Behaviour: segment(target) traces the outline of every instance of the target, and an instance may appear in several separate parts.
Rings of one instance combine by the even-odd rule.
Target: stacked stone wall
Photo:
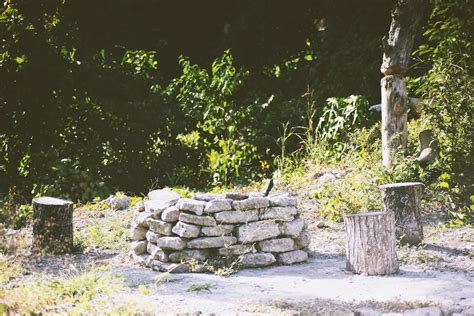
[[[288,194],[276,194],[265,197],[259,193],[197,194],[192,198],[181,198],[177,193],[164,189],[150,192],[142,208],[136,210],[133,218],[131,234],[132,244],[132,255],[137,262],[153,269],[165,272],[202,272],[207,270],[209,260],[220,258],[236,258],[243,267],[261,267],[276,264],[286,265],[303,262],[308,259],[307,248],[311,239],[306,229],[306,223],[300,217],[296,199]]]

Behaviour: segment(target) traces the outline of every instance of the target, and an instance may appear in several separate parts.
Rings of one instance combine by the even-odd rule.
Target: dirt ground
[[[474,229],[469,227],[457,228],[445,228],[428,219],[424,227],[425,237],[424,244],[418,247],[401,247],[398,252],[401,273],[384,277],[353,275],[345,270],[345,235],[342,223],[325,222],[322,226],[313,202],[305,196],[299,196],[300,206],[312,237],[309,262],[291,266],[278,266],[261,269],[246,269],[227,277],[206,273],[173,274],[156,272],[133,264],[129,256],[127,246],[117,250],[99,249],[84,249],[72,255],[41,257],[34,256],[27,251],[22,254],[25,274],[6,285],[10,287],[33,279],[39,274],[49,276],[59,275],[73,266],[110,265],[109,273],[124,276],[129,291],[118,293],[110,299],[122,302],[131,302],[143,307],[143,311],[161,314],[185,314],[246,315],[250,314],[269,315],[379,315],[385,313],[415,315],[474,315]],[[122,220],[127,226],[131,210],[123,211],[95,211],[82,210],[75,213],[74,224],[77,231],[84,232],[93,220],[102,222],[105,227],[111,218]],[[188,291],[193,286],[205,285],[202,291]],[[148,289],[144,295],[143,288]]]
[[[25,262],[27,274],[11,282],[9,286],[35,277],[36,273],[53,276],[68,270],[72,265],[85,267],[90,265],[109,264],[112,268],[106,272],[124,276],[130,291],[119,293],[112,299],[122,302],[129,301],[160,314],[207,314],[226,315],[230,314],[303,315],[325,314],[340,315],[378,315],[382,313],[399,312],[422,308],[429,315],[449,315],[462,312],[465,316],[474,312],[474,228],[443,229],[430,226],[425,227],[426,238],[424,247],[414,248],[403,247],[399,250],[400,274],[380,277],[354,275],[345,271],[344,243],[345,239],[342,223],[328,223],[326,228],[318,228],[310,221],[312,240],[310,248],[311,257],[308,263],[290,266],[279,266],[261,269],[246,269],[228,277],[223,277],[208,273],[173,274],[161,273],[134,265],[127,254],[127,249],[116,251],[98,249],[72,255],[43,257],[28,256]],[[84,229],[87,222],[87,211],[76,215],[76,229]],[[209,288],[198,292],[188,292],[191,285],[204,285]],[[145,296],[139,289],[144,286],[149,290]],[[101,216],[105,222],[109,216]]]

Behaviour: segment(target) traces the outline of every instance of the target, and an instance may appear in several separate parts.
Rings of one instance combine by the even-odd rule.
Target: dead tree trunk
[[[381,275],[397,273],[399,269],[396,250],[395,227],[395,218],[393,213],[381,212],[373,212],[369,213],[352,214],[344,217],[344,222],[347,235],[346,252],[346,269],[356,274]]]
[[[67,253],[72,251],[73,247],[73,202],[49,197],[33,198],[33,250],[41,253],[52,254]]]
[[[384,211],[394,213],[395,217],[396,235],[401,244],[418,245],[423,239],[423,229],[421,221],[421,201],[423,184],[419,182],[409,182],[405,183],[400,183],[388,184],[380,186],[384,203]]]
[[[406,146],[407,140],[407,113],[409,106],[409,100],[407,93],[405,82],[403,77],[408,67],[411,53],[415,36],[422,20],[427,3],[427,0],[399,0],[395,8],[392,12],[392,20],[388,39],[385,38],[383,44],[383,62],[381,66],[381,72],[386,76],[381,80],[382,98],[382,131],[383,165],[389,166],[394,162],[396,151],[400,146],[403,150]]]

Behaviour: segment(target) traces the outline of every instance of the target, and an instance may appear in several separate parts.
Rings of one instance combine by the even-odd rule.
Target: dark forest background
[[[368,111],[368,105],[380,103],[381,39],[388,33],[394,1],[369,0],[231,1],[132,1],[128,0],[100,1],[45,1],[7,0],[0,8],[0,192],[6,194],[13,191],[24,196],[44,193],[65,195],[77,200],[86,201],[118,189],[135,193],[145,192],[150,186],[183,185],[197,188],[243,183],[268,177],[277,170],[285,124],[292,127],[317,125],[330,97],[345,98],[351,95],[359,96],[360,112],[365,116],[361,126],[372,126],[378,116]],[[464,69],[467,73],[468,83],[472,85],[472,1],[433,1],[414,45],[422,48],[414,58],[410,71],[412,96],[425,97],[428,93],[423,89],[433,78],[427,78],[437,60],[443,60],[459,47]],[[302,145],[299,137],[287,137],[285,152],[296,152]],[[447,44],[454,35],[462,45],[456,48]],[[469,157],[473,145],[464,146],[462,157]],[[463,110],[472,108],[472,98],[463,103]]]

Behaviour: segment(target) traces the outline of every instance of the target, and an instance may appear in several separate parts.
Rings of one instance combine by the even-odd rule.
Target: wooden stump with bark
[[[384,206],[384,211],[394,213],[395,217],[396,236],[402,245],[403,244],[418,245],[423,239],[423,229],[421,221],[421,201],[423,184],[419,182],[409,182],[405,183],[401,183],[387,184],[380,186],[382,194]]]
[[[392,13],[392,19],[388,38],[384,38],[383,45],[383,61],[381,67],[381,72],[386,76],[381,80],[382,110],[382,131],[383,165],[389,167],[395,160],[397,150],[406,148],[407,140],[407,112],[409,107],[410,101],[407,95],[407,91],[404,76],[408,68],[414,40],[420,25],[424,17],[428,2],[424,0],[398,0],[396,5]]]
[[[49,197],[39,197],[33,199],[33,250],[40,253],[51,254],[70,253],[73,249],[73,203],[70,201]]]
[[[399,271],[396,249],[395,228],[395,217],[393,213],[381,212],[370,212],[368,213],[363,213],[347,215],[344,218],[344,222],[347,236],[346,251],[346,269],[356,274],[379,275],[393,274]]]

